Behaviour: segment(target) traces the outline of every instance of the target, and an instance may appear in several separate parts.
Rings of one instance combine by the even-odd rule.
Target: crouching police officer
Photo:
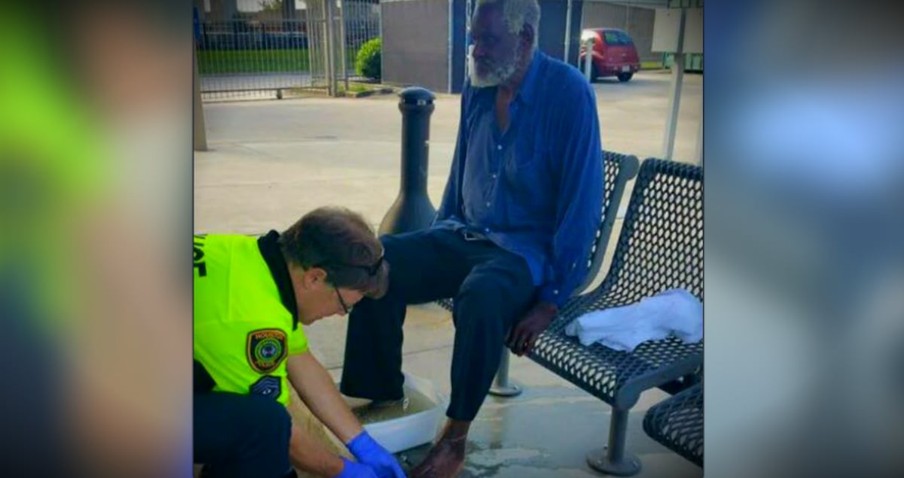
[[[258,238],[239,235],[197,235],[194,239],[194,462],[204,464],[201,476],[275,478],[295,476],[295,468],[326,477],[405,477],[396,459],[368,435],[342,398],[328,372],[309,351],[303,327],[330,315],[345,314],[363,297],[382,297],[388,284],[388,265],[382,261],[382,246],[361,216],[345,209],[324,207],[307,214],[281,234],[274,230]],[[345,444],[357,461],[338,456],[302,427],[293,427],[286,405],[290,400],[289,383],[315,416]]]

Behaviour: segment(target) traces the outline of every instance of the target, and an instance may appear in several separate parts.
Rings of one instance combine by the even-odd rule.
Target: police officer
[[[308,325],[329,315],[346,314],[364,296],[377,298],[386,293],[388,268],[382,257],[382,246],[362,216],[342,208],[323,207],[307,214],[281,234],[274,230],[258,238],[239,235],[197,235],[194,239],[194,462],[205,464],[201,476],[273,478],[296,475],[293,467],[325,477],[405,477],[396,459],[365,432],[342,398],[329,374],[310,352],[302,325]],[[336,455],[302,427],[293,427],[286,407],[290,398],[290,383],[314,415],[345,443],[356,462]]]

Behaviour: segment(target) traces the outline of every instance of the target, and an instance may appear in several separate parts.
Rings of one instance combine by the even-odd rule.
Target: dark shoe
[[[367,407],[374,410],[377,410],[395,407],[400,407],[402,411],[407,411],[410,404],[410,401],[408,397],[404,397],[396,400],[375,400],[369,403]]]

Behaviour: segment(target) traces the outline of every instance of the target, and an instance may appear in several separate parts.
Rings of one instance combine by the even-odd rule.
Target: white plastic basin
[[[444,415],[444,411],[447,405],[447,398],[436,390],[431,381],[405,373],[404,388],[414,390],[426,397],[432,402],[433,406],[425,410],[405,415],[401,417],[365,424],[364,427],[373,438],[390,452],[395,453],[432,442],[436,435]]]

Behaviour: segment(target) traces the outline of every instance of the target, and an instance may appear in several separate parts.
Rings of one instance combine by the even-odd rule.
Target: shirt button
[[[497,174],[493,173],[495,174],[492,174],[492,179],[496,179],[497,178]]]
[[[485,233],[490,233],[490,228],[486,228],[484,229]]]
[[[501,151],[502,149],[502,145],[497,145],[497,150]]]
[[[486,206],[489,207],[490,207],[491,203],[488,201],[487,203],[486,201]]]
[[[558,290],[554,290],[553,293],[554,295],[558,295],[559,291]]]

